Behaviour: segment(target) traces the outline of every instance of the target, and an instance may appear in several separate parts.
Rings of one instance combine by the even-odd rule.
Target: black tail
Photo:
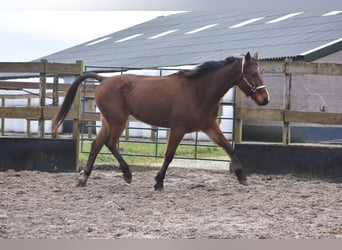
[[[57,136],[57,131],[58,127],[62,124],[66,117],[70,109],[76,94],[79,86],[85,79],[90,78],[96,79],[96,80],[100,82],[106,77],[103,77],[95,73],[85,73],[77,78],[73,83],[69,89],[66,95],[63,103],[59,112],[56,117],[52,120],[52,129],[53,137]]]

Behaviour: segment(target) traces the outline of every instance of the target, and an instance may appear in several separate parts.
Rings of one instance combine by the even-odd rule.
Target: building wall
[[[331,112],[342,113],[342,100],[341,96],[342,90],[342,76],[332,76],[310,75],[294,75],[293,80],[292,88],[293,88],[291,101],[293,110],[298,110],[320,112]],[[337,52],[317,60],[314,62],[321,63],[342,63],[342,51]]]
[[[342,113],[342,100],[341,96],[342,90],[342,76],[332,76],[310,75],[292,75],[291,102],[291,110],[322,112],[335,112]],[[265,83],[269,89],[271,97],[271,102],[263,108],[274,108],[276,109],[284,107],[284,85],[285,77],[281,74],[264,74],[264,79]],[[325,63],[342,63],[342,51],[340,51],[319,59],[314,62]],[[244,105],[247,107],[256,107],[254,103],[249,99],[245,98]]]
[[[292,75],[291,102],[290,109],[298,111],[327,112],[342,113],[342,76],[301,75]],[[338,126],[301,123],[291,123],[291,142],[325,142],[329,141],[338,142],[342,142],[342,126]],[[243,140],[272,141],[282,142],[282,122],[265,122],[245,121],[243,131]],[[281,74],[268,74],[264,73],[264,80],[269,90],[271,98],[270,103],[266,106],[257,108],[265,109],[284,109],[284,86],[285,76]],[[321,63],[342,63],[342,51],[335,53],[315,61]],[[250,99],[244,98],[244,107],[256,108],[256,104]]]

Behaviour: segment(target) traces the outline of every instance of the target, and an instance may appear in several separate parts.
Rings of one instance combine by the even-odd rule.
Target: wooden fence
[[[262,109],[258,108],[251,108],[243,107],[243,101],[244,95],[238,88],[236,92],[235,107],[235,120],[234,133],[235,143],[242,143],[242,127],[243,121],[282,122],[283,126],[282,139],[282,143],[286,145],[290,143],[290,123],[294,122],[299,123],[311,123],[331,125],[342,125],[342,113],[316,112],[300,111],[290,110],[292,85],[292,75],[308,75],[342,76],[342,64],[328,63],[316,63],[294,62],[286,60],[287,61],[261,61],[259,62],[261,70],[265,73],[278,74],[284,74],[284,91],[283,95],[284,101],[284,107],[281,109],[270,109],[266,107]],[[95,120],[99,121],[99,115],[94,113],[85,113],[83,120],[88,121]],[[92,97],[96,86],[93,84],[88,84],[86,97]],[[91,135],[90,130],[88,135]]]
[[[291,94],[291,75],[296,74],[324,75],[331,76],[342,76],[342,64],[328,63],[309,63],[286,61],[281,62],[273,61],[260,61],[260,67],[264,73],[268,73],[285,74],[284,87],[284,107],[281,109],[269,109],[247,108],[243,107],[243,93],[239,90],[237,91],[236,100],[235,127],[234,131],[235,135],[235,143],[242,143],[242,125],[243,121],[275,121],[282,122],[283,126],[282,139],[283,144],[290,144],[290,122],[307,123],[312,123],[334,125],[342,125],[342,113],[316,112],[296,111],[290,110]]]
[[[281,109],[269,109],[249,108],[243,107],[243,95],[241,91],[237,91],[236,100],[235,124],[234,129],[235,143],[242,143],[242,125],[243,121],[275,121],[282,122],[283,126],[282,140],[284,144],[290,144],[290,123],[294,122],[342,125],[342,113],[315,112],[295,111],[290,109],[291,95],[291,74],[306,74],[323,75],[342,76],[342,64],[320,63],[308,63],[285,61],[286,62],[268,61],[261,61],[260,66],[263,72],[269,73],[284,74],[284,107]],[[1,95],[3,105],[0,108],[0,116],[3,122],[5,118],[18,118],[30,120],[38,120],[39,126],[39,137],[45,137],[44,121],[53,118],[60,108],[58,105],[58,97],[64,94],[71,84],[62,84],[58,82],[58,75],[71,75],[76,76],[82,74],[83,68],[83,64],[80,60],[73,64],[50,63],[46,61],[26,63],[0,63],[0,72],[9,73],[38,73],[40,79],[40,83],[14,81],[0,81],[0,89],[16,90],[27,89],[39,89],[39,107],[5,107],[5,100],[8,98],[23,98],[21,97],[11,97],[7,95]],[[99,114],[86,113],[81,115],[81,94],[80,90],[76,100],[66,119],[73,121],[73,138],[78,144],[80,140],[80,122],[82,116],[82,121],[98,121],[100,118]],[[92,96],[96,87],[94,84],[86,85],[86,94],[83,96]],[[45,100],[47,96],[51,96],[53,103],[57,106],[46,106]],[[54,76],[54,83],[47,83],[46,76]],[[25,94],[25,98],[32,98],[33,96]],[[1,127],[4,134],[4,123]],[[47,93],[48,89],[52,90],[52,93]]]
[[[76,63],[51,63],[44,60],[40,62],[30,62],[26,63],[20,62],[0,62],[0,72],[4,75],[8,74],[12,78],[18,75],[18,79],[24,76],[41,78],[39,82],[24,82],[19,80],[11,81],[0,80],[0,89],[9,90],[13,90],[34,89],[38,90],[39,106],[30,106],[30,100],[33,98],[37,98],[37,95],[30,94],[16,95],[16,96],[4,94],[0,96],[3,105],[0,107],[1,129],[2,136],[5,135],[5,118],[26,119],[27,121],[27,132],[29,137],[31,136],[30,131],[30,121],[34,120],[38,121],[38,138],[45,138],[45,120],[50,120],[56,115],[60,108],[58,105],[59,96],[63,96],[71,84],[63,84],[59,83],[59,76],[77,76],[83,73],[83,61],[76,61]],[[73,121],[73,138],[76,142],[76,148],[79,149],[80,127],[80,92],[74,104],[66,119]],[[28,105],[20,107],[6,107],[6,99],[28,99]],[[46,106],[46,98],[48,97],[52,98],[53,106]],[[53,83],[47,83],[47,77],[53,77]],[[3,76],[2,78],[7,78]]]

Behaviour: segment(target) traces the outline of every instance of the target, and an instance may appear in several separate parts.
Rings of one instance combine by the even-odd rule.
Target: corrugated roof
[[[44,57],[50,62],[74,62],[78,60],[83,60],[85,65],[100,66],[147,67],[172,66],[201,63],[210,60],[220,60],[235,54],[244,54],[248,51],[253,52],[257,51],[262,59],[276,59],[290,57],[310,61],[342,49],[342,12],[335,9],[329,12],[306,11],[284,12],[271,12],[267,11],[245,12],[187,12],[158,18],[115,33],[104,36]]]

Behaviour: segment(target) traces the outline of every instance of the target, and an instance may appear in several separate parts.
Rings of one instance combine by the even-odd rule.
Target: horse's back
[[[96,102],[104,116],[108,116],[108,119],[115,118],[110,116],[119,116],[121,113],[130,114],[142,121],[154,125],[164,127],[168,127],[170,122],[170,116],[172,116],[173,110],[176,106],[183,105],[183,102],[181,85],[174,76],[145,76],[128,74],[105,78],[97,88],[95,95]]]

